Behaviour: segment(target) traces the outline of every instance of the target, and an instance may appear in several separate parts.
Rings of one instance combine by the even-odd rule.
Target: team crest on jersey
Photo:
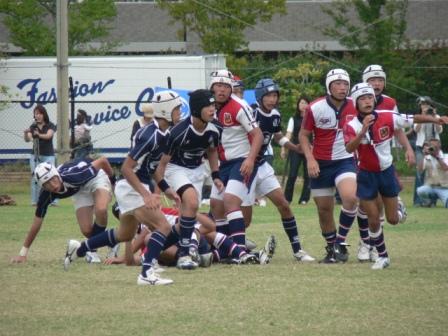
[[[383,140],[387,139],[389,137],[390,133],[389,127],[387,126],[380,128],[379,131],[380,139]]]
[[[232,125],[232,118],[231,113],[229,113],[225,112],[224,115],[223,119],[224,119],[223,121],[224,125]]]
[[[320,120],[319,118],[319,123],[323,125],[328,124],[330,123],[331,119],[329,118],[321,118]]]

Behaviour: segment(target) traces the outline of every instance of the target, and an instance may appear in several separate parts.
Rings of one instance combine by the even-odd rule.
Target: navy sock
[[[199,243],[198,249],[198,253],[200,254],[204,254],[210,252],[210,247],[205,237],[201,236]]]
[[[322,232],[322,235],[326,241],[328,246],[334,246],[334,244],[336,240],[336,231],[326,233]]]
[[[372,245],[371,244],[368,227],[368,219],[366,214],[360,209],[358,211],[357,219],[359,230],[360,237],[363,242],[364,243],[368,245]]]
[[[164,246],[164,250],[178,243],[180,239],[180,236],[176,229],[177,228],[173,225],[171,228],[171,232],[169,234],[166,238],[165,244]]]
[[[94,222],[91,233],[90,238],[95,236],[99,234],[100,233],[104,232],[106,229],[106,227],[105,226],[101,226]],[[96,252],[96,248],[95,250],[91,250],[92,252]]]
[[[239,247],[239,246],[226,236],[224,234],[218,233],[217,233],[213,244],[216,249],[218,256],[219,259],[228,258],[239,258],[243,253],[244,255],[245,251]]]
[[[341,208],[341,210],[339,220],[339,225],[337,237],[336,239],[336,243],[344,243],[348,234],[349,231],[353,223],[357,213],[357,210],[351,211]]]
[[[370,237],[371,237],[378,252],[379,257],[388,257],[388,255],[385,243],[383,232],[382,228],[378,231],[379,232],[373,233],[370,231],[369,230]]]
[[[196,224],[196,219],[195,217],[191,217],[181,216],[179,221],[180,225],[180,254],[178,255],[183,256],[188,255],[189,247],[191,238],[194,228],[195,222]]]
[[[294,217],[290,218],[282,218],[282,224],[291,244],[292,250],[293,248],[293,253],[297,253],[301,248],[297,226],[296,221]]]
[[[229,224],[227,221],[227,219],[220,219],[215,221],[216,225],[216,232],[218,232],[222,233],[226,235],[229,235]]]
[[[245,247],[245,225],[243,215],[241,210],[236,210],[238,211],[234,211],[227,214],[229,225],[229,237],[238,245],[243,248]]]
[[[95,221],[93,224],[92,231],[90,237],[94,237],[96,235],[105,231],[107,227],[103,226],[98,225]]]
[[[114,228],[110,230],[107,230],[92,237],[82,242],[76,253],[78,257],[84,257],[87,251],[93,251],[98,248],[106,246],[113,247],[119,242],[116,240]]]
[[[154,231],[151,236],[147,244],[147,248],[142,265],[142,276],[146,276],[148,270],[152,267],[154,263],[158,258],[162,250],[166,240],[166,236],[158,231]]]

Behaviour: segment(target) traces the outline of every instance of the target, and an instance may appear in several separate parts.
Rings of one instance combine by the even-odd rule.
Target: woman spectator
[[[310,192],[309,179],[307,169],[307,162],[303,152],[300,154],[290,150],[288,154],[289,169],[289,173],[285,189],[285,197],[288,202],[291,203],[293,199],[294,188],[300,167],[302,164],[303,172],[303,185],[301,195],[298,204],[306,204],[310,198]],[[310,101],[307,97],[301,96],[297,101],[295,115],[289,119],[286,136],[293,144],[299,144],[298,136],[303,118],[305,114],[305,111]],[[286,156],[286,148],[282,146],[280,155],[283,160]]]
[[[30,159],[30,164],[31,172],[34,172],[35,167],[40,163],[44,162],[48,162],[55,165],[55,157],[53,143],[53,137],[56,130],[56,126],[49,119],[48,113],[43,105],[37,104],[33,111],[34,121],[30,127],[24,130],[24,140],[27,142],[33,141],[32,153]],[[40,188],[33,178],[31,178],[31,202],[32,206],[36,206],[40,191]]]

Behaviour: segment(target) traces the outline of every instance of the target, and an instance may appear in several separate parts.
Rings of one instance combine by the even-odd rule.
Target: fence
[[[130,144],[130,136],[133,122],[139,117],[135,112],[139,110],[138,106],[142,102],[130,101],[116,101],[112,102],[100,101],[76,101],[73,107],[75,114],[78,109],[83,109],[90,115],[93,128],[91,134],[94,150],[109,157],[112,162],[117,161],[122,161],[128,151]],[[23,135],[25,129],[29,128],[34,121],[33,116],[33,111],[34,105],[28,101],[15,101],[11,102],[0,102],[2,108],[0,112],[0,163],[8,161],[27,160],[32,150],[32,143],[25,142]],[[56,102],[41,102],[47,110],[50,119],[55,125],[57,120],[56,111]],[[57,151],[57,143],[56,136],[52,141]],[[69,128],[70,124],[65,127]]]

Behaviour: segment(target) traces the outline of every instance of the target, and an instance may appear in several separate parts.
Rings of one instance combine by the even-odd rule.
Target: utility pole
[[[68,100],[68,32],[68,7],[67,0],[58,0],[56,8],[57,12],[57,94],[57,160],[58,164],[61,164],[69,160],[70,149],[69,146],[69,130],[68,111],[69,107]]]

